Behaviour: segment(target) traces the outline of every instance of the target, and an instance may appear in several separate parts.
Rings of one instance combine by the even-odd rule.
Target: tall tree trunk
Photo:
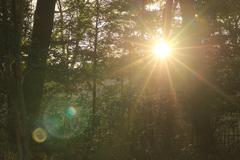
[[[26,4],[26,0],[20,0],[6,1],[2,0],[1,3],[2,4],[0,12],[2,13],[1,33],[3,41],[1,45],[1,72],[4,78],[4,83],[6,88],[8,99],[8,126],[9,144],[12,151],[17,153],[17,159],[22,160],[28,160],[30,157],[29,153],[27,140],[26,135],[26,129],[25,108],[22,89],[21,63],[20,57],[21,53],[21,38],[23,15],[23,8]]]
[[[33,31],[32,36],[31,48],[30,52],[28,56],[28,61],[25,75],[24,80],[24,97],[28,116],[37,117],[39,112],[42,97],[43,87],[45,76],[46,67],[46,63],[51,36],[52,31],[53,27],[53,23],[54,15],[56,0],[38,0],[35,12],[34,21]]]
[[[43,91],[44,81],[45,80],[46,64],[51,37],[53,26],[54,15],[56,0],[38,0],[37,3],[34,18],[34,23],[32,36],[31,47],[30,51],[28,55],[28,60],[23,85],[24,98],[25,102],[28,121],[28,134],[32,152],[33,154],[39,149],[41,149],[39,145],[34,144],[34,142],[30,139],[32,131],[39,126],[34,126],[36,121],[39,117],[40,108]],[[34,155],[33,157],[35,160],[36,158]]]
[[[211,99],[211,90],[207,88],[206,84],[198,77],[203,77],[204,79],[208,78],[208,72],[206,67],[207,65],[207,61],[204,56],[204,51],[201,49],[200,51],[198,48],[201,44],[199,37],[200,37],[200,31],[196,30],[198,23],[195,17],[194,2],[193,0],[180,0],[180,4],[183,18],[183,30],[185,30],[184,35],[185,42],[184,43],[188,49],[183,52],[188,54],[189,59],[185,61],[186,63],[198,76],[193,79],[188,83],[189,93],[191,96],[191,100],[189,100],[191,109],[191,113],[194,134],[194,138],[197,151],[200,159],[208,159],[209,156],[210,155],[215,143],[214,139],[213,130],[211,124],[211,114],[212,112],[210,107]],[[192,72],[188,74],[193,74]],[[193,77],[197,75],[192,75]]]
[[[180,0],[181,9],[183,20],[183,26],[186,26],[191,24],[191,22],[193,22],[195,15],[194,5],[194,1],[192,0]]]
[[[174,139],[176,134],[175,129],[176,131],[176,112],[175,95],[175,91],[173,87],[169,87],[168,90],[168,95],[166,95],[168,99],[168,101],[167,101],[163,104],[167,106],[163,107],[165,112],[166,112],[166,116],[165,125],[163,133],[164,135],[163,142],[164,154],[165,158],[170,160],[175,158],[176,152],[175,154],[176,148],[174,144],[175,140]],[[174,1],[172,0],[166,0],[165,9],[164,8],[163,19],[163,38],[168,41],[168,40],[171,41],[170,32],[172,28],[172,24],[174,8]],[[167,72],[171,72],[171,66],[166,63],[166,65],[167,65],[165,74],[170,74]],[[167,85],[171,85],[171,79],[167,79],[169,80],[164,84]]]
[[[168,39],[170,33],[172,21],[173,15],[173,0],[167,0],[166,2],[166,6],[164,10],[163,21],[164,22],[163,25],[163,34],[165,35],[163,35],[165,39]]]

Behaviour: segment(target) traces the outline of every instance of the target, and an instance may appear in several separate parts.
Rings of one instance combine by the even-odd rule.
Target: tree
[[[21,0],[19,1],[13,1],[9,2],[5,1],[1,1],[1,11],[2,15],[1,20],[1,33],[3,36],[1,50],[1,74],[2,82],[4,85],[5,94],[7,94],[8,98],[8,109],[9,113],[8,118],[8,124],[9,134],[11,138],[9,138],[10,145],[12,146],[13,151],[18,153],[18,159],[29,159],[29,153],[27,140],[26,133],[27,131],[25,127],[26,123],[25,114],[25,107],[24,103],[22,90],[22,86],[21,81],[22,83],[21,63],[20,59],[21,55],[21,42],[23,15],[23,9],[26,2]]]
[[[178,159],[221,159],[238,158],[237,138],[231,135],[238,133],[237,127],[236,112],[240,110],[238,106],[239,86],[238,66],[239,58],[239,3],[232,0],[226,2],[214,0],[210,2],[203,0],[133,0],[129,1],[115,0],[59,0],[55,8],[56,0],[38,0],[34,19],[29,0],[20,5],[23,9],[19,9],[20,0],[8,1],[0,0],[0,31],[1,35],[0,44],[0,122],[0,147],[5,146],[3,132],[7,124],[5,120],[8,116],[8,130],[9,141],[12,145],[9,156],[18,152],[18,159],[29,159],[31,152],[33,159],[116,159],[137,160]],[[160,60],[152,55],[152,48],[155,42],[162,38],[169,42],[172,49],[172,55],[166,60]],[[38,126],[48,134],[48,139],[40,144],[31,140],[31,133]],[[224,143],[231,144],[231,146],[224,146]]]
[[[190,104],[192,108],[190,113],[192,117],[192,121],[194,133],[194,138],[196,146],[196,150],[199,155],[199,159],[207,159],[212,152],[215,145],[213,127],[211,124],[212,122],[212,112],[210,99],[213,97],[213,90],[209,89],[205,82],[209,79],[209,72],[206,67],[208,60],[204,54],[207,54],[196,47],[201,45],[201,38],[199,38],[200,34],[199,30],[197,30],[199,24],[195,15],[198,15],[194,9],[194,1],[190,0],[182,0],[180,2],[183,19],[183,27],[188,31],[184,32],[186,41],[184,43],[189,49],[185,51],[188,55],[186,56],[191,57],[187,60],[190,62],[185,61],[188,67],[190,67],[193,72],[189,74],[197,74],[195,81],[190,83],[193,84],[188,86],[190,90],[191,96]]]
[[[26,68],[24,80],[24,97],[26,105],[27,112],[30,119],[38,117],[41,102],[41,98],[43,93],[43,86],[45,77],[46,67],[46,63],[48,55],[48,50],[50,43],[51,38],[51,34],[53,27],[53,22],[56,0],[38,0],[37,3],[34,19],[34,24],[31,42],[31,49],[28,56],[27,68]]]
[[[46,63],[48,55],[48,48],[50,44],[51,35],[53,27],[53,23],[54,15],[56,0],[38,0],[37,3],[34,18],[34,24],[32,34],[31,43],[31,47],[30,51],[28,55],[27,67],[25,73],[24,81],[23,83],[24,99],[26,106],[26,110],[29,123],[28,124],[28,135],[30,140],[30,138],[35,126],[34,124],[36,120],[39,116],[41,102],[43,91],[43,86],[45,78],[46,67]],[[31,140],[29,141],[32,146],[36,146],[36,144],[33,144]],[[32,148],[33,152],[35,147]]]
[[[22,73],[21,47],[23,19],[24,11],[24,7],[27,6],[27,1],[18,0],[10,2],[3,1],[1,3],[1,11],[2,15],[1,20],[1,33],[3,36],[3,42],[1,48],[2,52],[1,61],[2,65],[1,71],[4,85],[6,88],[6,94],[8,95],[9,117],[8,123],[9,127],[9,135],[15,138],[10,141],[11,145],[17,144],[18,159],[22,159],[26,160],[30,158],[28,145],[31,135],[31,130],[27,127],[31,118],[27,120],[26,116],[32,116],[32,114],[36,115],[39,111],[44,77],[44,69],[46,65],[47,52],[50,41],[54,11],[55,4],[55,0],[51,1],[46,1],[42,0],[38,1],[36,10],[34,26],[32,39],[31,52],[29,55],[29,60],[26,77],[24,79],[24,95],[22,89],[22,80],[23,82]]]

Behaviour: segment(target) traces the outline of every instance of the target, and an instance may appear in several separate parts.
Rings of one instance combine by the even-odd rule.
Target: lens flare
[[[47,137],[47,132],[42,128],[37,128],[33,131],[32,136],[33,140],[38,143],[44,143],[42,142],[46,141]]]
[[[89,127],[89,122],[91,121],[90,116],[91,110],[83,104],[83,100],[78,97],[77,98],[73,97],[69,97],[68,93],[67,95],[63,94],[61,96],[57,95],[54,95],[45,105],[45,109],[43,112],[42,120],[41,124],[43,124],[44,128],[47,132],[48,133],[48,137],[52,137],[60,139],[68,139],[84,134],[86,129]]]
[[[66,114],[67,118],[71,119],[72,118],[76,115],[76,109],[73,107],[69,107],[68,109],[67,107]]]

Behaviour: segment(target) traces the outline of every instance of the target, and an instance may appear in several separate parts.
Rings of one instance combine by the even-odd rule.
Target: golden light
[[[156,57],[158,57],[162,59],[165,59],[170,56],[171,50],[171,48],[169,44],[163,40],[162,40],[156,44],[153,49],[153,53],[154,53]]]
[[[47,132],[42,128],[37,128],[33,131],[32,136],[33,140],[38,143],[43,143],[47,138]]]

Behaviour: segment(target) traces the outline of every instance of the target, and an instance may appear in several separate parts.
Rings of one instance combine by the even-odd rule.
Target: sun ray
[[[213,46],[211,45],[198,45],[200,46],[195,46],[187,47],[189,46],[183,47],[175,47],[174,50],[179,50],[177,51],[182,50],[196,49],[200,49],[205,48],[203,49],[210,48]]]
[[[177,100],[176,93],[176,89],[175,89],[171,74],[170,75],[169,66],[168,64],[165,64],[165,66],[167,74],[168,80],[169,82],[172,95],[173,97],[174,103],[175,105]]]
[[[222,91],[221,89],[214,85],[203,77],[203,76],[198,73],[192,69],[182,62],[176,58],[173,58],[175,61],[181,65],[187,70],[195,76],[207,86],[209,87],[218,94],[230,102],[235,105],[239,103],[237,102],[236,102]]]
[[[147,68],[148,65],[149,67],[150,63],[151,65],[154,60],[152,57],[141,69],[139,72],[139,73],[143,72],[143,70]]]
[[[178,33],[172,38],[172,41],[177,41],[177,40],[184,32],[189,29],[190,26],[194,23],[194,20],[192,20],[192,21],[185,25],[185,27],[182,28],[182,30],[178,32]],[[190,38],[192,36],[188,34],[188,38]],[[193,35],[192,35],[193,36]]]
[[[140,95],[142,95],[144,91],[147,86],[150,79],[152,75],[152,74],[154,71],[157,65],[157,61],[155,61],[150,71],[144,84],[143,85],[143,86],[140,92]]]
[[[137,97],[136,104],[138,104],[141,100],[141,98],[140,98],[143,94],[151,78],[154,71],[155,70],[158,63],[159,62],[155,60],[151,69],[146,79],[144,84],[143,85],[143,86],[139,92],[139,96],[140,95],[138,99]]]
[[[120,68],[121,69],[116,70],[112,73],[113,75],[124,71],[134,66],[135,65],[139,64],[145,60],[143,59],[146,59],[150,57],[151,56],[145,56],[141,58],[140,58],[133,62],[125,66]]]
[[[154,35],[152,31],[148,26],[148,24],[147,26],[142,18],[142,16],[139,16],[138,18],[141,25],[143,25],[143,28],[147,30],[146,31],[151,35]]]

